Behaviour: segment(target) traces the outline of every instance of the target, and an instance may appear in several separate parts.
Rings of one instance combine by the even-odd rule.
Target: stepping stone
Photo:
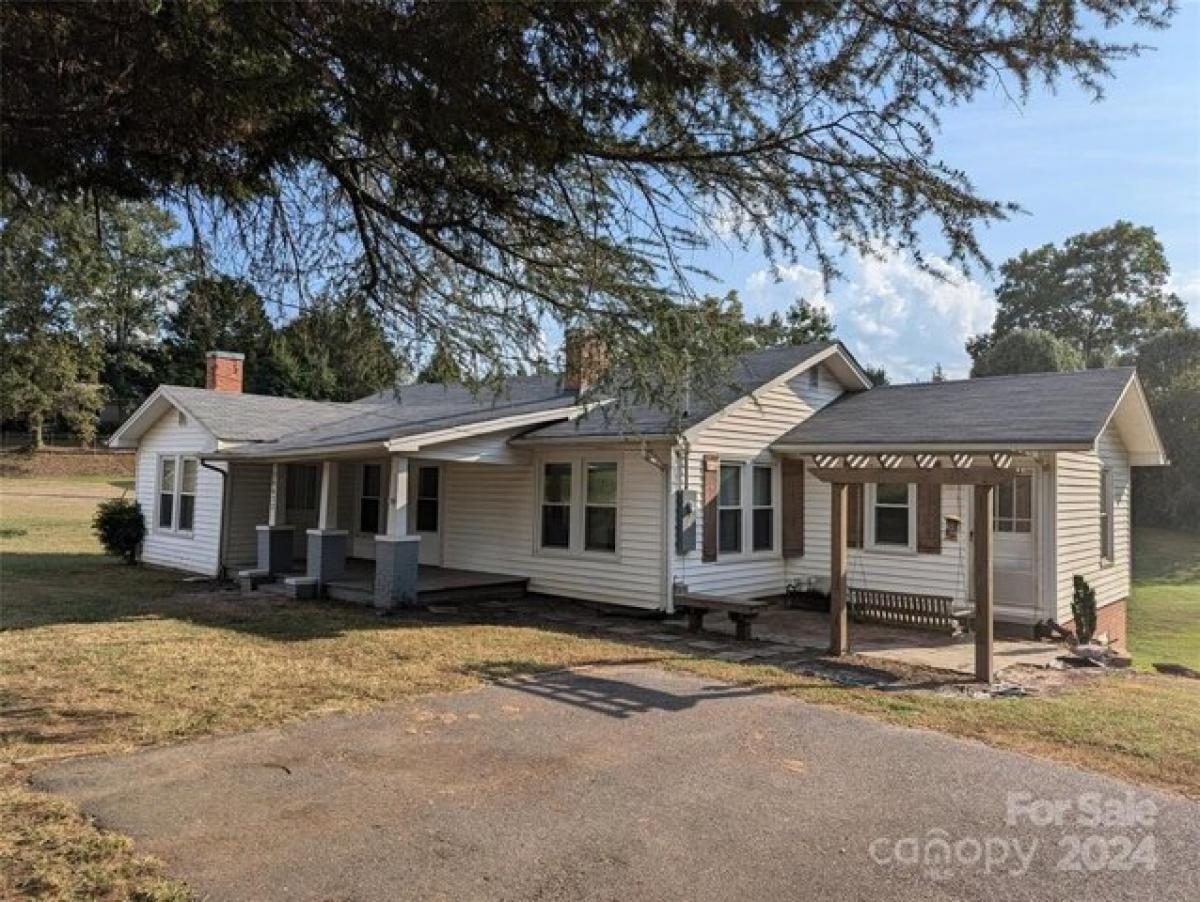
[[[682,637],[674,634],[657,633],[647,635],[646,638],[653,641],[667,643],[680,641]]]
[[[740,663],[751,659],[755,657],[755,652],[728,651],[717,654],[715,657],[722,660],[735,663]]]
[[[747,653],[749,658],[760,659],[776,658],[786,653],[779,650],[774,650],[767,648],[763,649],[756,649]],[[793,651],[789,648],[788,652]]]
[[[688,642],[688,647],[708,651],[718,651],[728,649],[727,645],[723,643],[705,640]]]

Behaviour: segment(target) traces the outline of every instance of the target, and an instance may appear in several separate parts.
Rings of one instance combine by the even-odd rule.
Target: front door
[[[1035,560],[1035,484],[1033,476],[1019,476],[996,485],[994,493],[993,515],[994,569],[994,591],[996,605],[1037,613],[1038,605]]]
[[[352,557],[375,560],[375,535],[386,530],[386,488],[384,463],[363,463],[358,466],[357,495],[351,553]]]
[[[416,463],[414,473],[410,474],[409,511],[409,529],[420,536],[419,564],[440,566],[442,562],[441,546],[443,477],[442,469],[439,465]]]
[[[317,526],[320,473],[318,466],[305,464],[287,464],[285,476],[285,503],[284,522],[294,527],[293,538],[293,555],[296,560],[304,560],[307,556],[307,530]]]

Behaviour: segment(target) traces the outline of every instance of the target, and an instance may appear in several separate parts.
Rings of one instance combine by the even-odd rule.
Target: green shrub
[[[1096,627],[1096,593],[1083,576],[1075,575],[1073,579],[1073,595],[1071,607],[1077,639],[1082,644],[1090,643],[1095,633]]]
[[[124,559],[126,563],[132,565],[137,563],[138,552],[145,535],[145,521],[138,503],[121,498],[108,500],[101,503],[93,520],[93,529],[107,553]]]

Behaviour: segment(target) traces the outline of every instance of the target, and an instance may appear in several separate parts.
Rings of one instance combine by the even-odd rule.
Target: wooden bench
[[[769,602],[746,598],[720,596],[694,592],[676,592],[675,597],[675,608],[687,615],[687,628],[689,632],[700,632],[703,627],[703,618],[708,613],[724,611],[735,625],[736,638],[740,640],[751,640],[751,624],[761,611],[769,607]]]

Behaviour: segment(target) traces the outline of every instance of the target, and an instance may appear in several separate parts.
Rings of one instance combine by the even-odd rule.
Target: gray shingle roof
[[[350,404],[336,405],[340,410],[340,416],[310,421],[302,417],[293,420],[286,431],[258,444],[232,450],[229,455],[241,457],[269,456],[289,451],[371,443],[528,413],[560,409],[575,404],[576,394],[563,389],[556,375],[512,378],[499,393],[484,391],[476,395],[462,385],[422,384],[389,389]]]
[[[1131,367],[1063,373],[1045,373],[884,387],[843,396],[776,441],[776,446],[896,446],[930,444],[965,446],[973,444],[1087,445],[1096,439],[1135,372]]]
[[[801,364],[810,358],[836,344],[832,340],[751,352],[738,358],[729,377],[729,383],[713,398],[697,399],[683,422],[684,429],[700,422],[741,396],[746,395]],[[657,407],[648,406],[628,409],[614,416],[606,407],[595,408],[584,417],[532,430],[526,435],[528,439],[563,439],[597,437],[614,437],[631,434],[647,436],[667,434],[672,425],[669,412]]]
[[[161,393],[189,413],[216,437],[222,440],[256,442],[273,440],[296,429],[298,424],[312,425],[333,423],[354,415],[361,408],[356,404],[325,402],[250,394],[219,392],[200,388],[162,385]]]

